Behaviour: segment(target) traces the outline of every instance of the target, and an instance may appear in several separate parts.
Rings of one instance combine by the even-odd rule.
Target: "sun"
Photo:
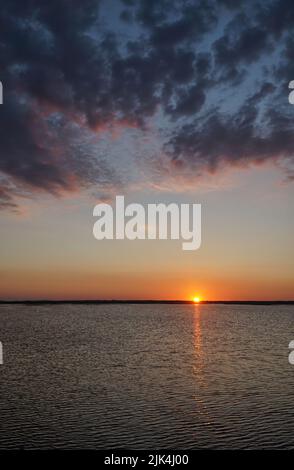
[[[201,298],[199,296],[195,296],[194,298],[193,296],[193,302],[196,303],[200,303],[201,302]]]

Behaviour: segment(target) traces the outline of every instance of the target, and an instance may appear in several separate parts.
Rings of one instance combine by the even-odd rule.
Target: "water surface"
[[[4,365],[0,366],[0,448],[36,448],[40,449],[61,448],[130,448],[134,449],[163,448],[191,449],[204,448],[294,448],[294,367],[288,363],[288,344],[294,337],[294,306],[198,305],[65,305],[0,305],[0,337],[4,350]]]

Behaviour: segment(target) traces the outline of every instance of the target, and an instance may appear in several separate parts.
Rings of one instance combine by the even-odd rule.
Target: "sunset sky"
[[[206,300],[294,299],[294,269],[293,244],[294,222],[294,107],[288,103],[288,83],[294,79],[294,1],[190,0],[85,0],[81,1],[51,0],[28,1],[2,0],[0,15],[0,79],[3,85],[4,101],[0,108],[0,299],[191,299],[197,295]],[[93,236],[93,207],[100,201],[112,202],[116,195],[125,195],[127,202],[202,203],[202,245],[198,251],[182,251],[181,241],[97,241]]]

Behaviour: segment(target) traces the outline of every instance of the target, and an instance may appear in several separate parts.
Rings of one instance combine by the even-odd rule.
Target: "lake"
[[[294,339],[294,310],[292,305],[138,305],[134,304],[98,305],[65,304],[39,305],[3,304],[0,308],[0,340],[3,345],[4,364],[0,366],[0,449],[53,449],[113,449],[117,448],[142,449],[195,449],[294,448],[294,366],[288,363],[288,343]]]

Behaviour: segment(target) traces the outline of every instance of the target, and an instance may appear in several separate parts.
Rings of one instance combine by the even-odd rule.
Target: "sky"
[[[3,85],[4,102],[0,107],[0,299],[192,299],[195,295],[207,300],[294,299],[293,215],[294,145],[294,106],[289,103],[289,82],[294,79],[294,5],[292,1],[192,0],[83,0],[47,0],[31,1],[3,0],[0,15],[0,79]],[[112,203],[116,195],[124,195],[127,202],[202,203],[202,243],[199,250],[185,252],[176,240],[98,241],[93,236],[93,208],[99,202]]]

